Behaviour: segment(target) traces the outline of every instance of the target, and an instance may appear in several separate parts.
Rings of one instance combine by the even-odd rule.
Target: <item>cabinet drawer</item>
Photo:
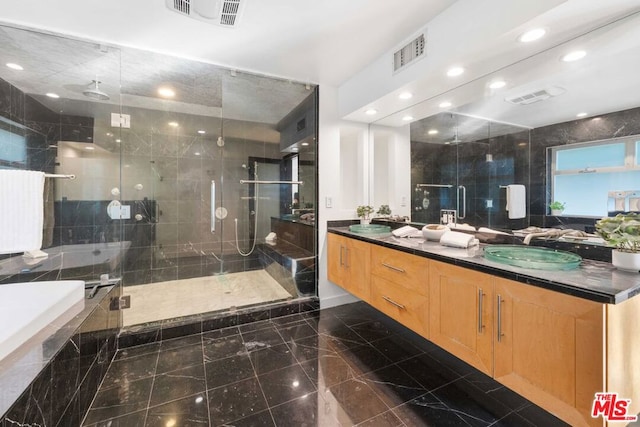
[[[428,339],[428,321],[429,317],[428,306],[428,299],[427,295],[417,294],[401,284],[373,275],[371,285],[370,304],[390,317],[422,336]]]
[[[428,259],[398,251],[378,246],[373,246],[371,253],[371,263],[372,273],[380,277],[403,285],[409,290],[424,295],[428,295]]]

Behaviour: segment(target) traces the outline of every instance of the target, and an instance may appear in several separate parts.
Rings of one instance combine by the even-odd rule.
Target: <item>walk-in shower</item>
[[[124,325],[134,325],[211,312],[221,313],[269,304],[289,302],[316,296],[316,226],[314,221],[300,219],[300,206],[293,193],[304,191],[306,212],[313,212],[316,206],[316,143],[317,89],[307,84],[277,79],[139,50],[106,45],[4,26],[0,28],[0,42],[7,57],[21,58],[31,74],[0,71],[1,82],[21,94],[25,117],[6,123],[23,139],[10,142],[24,145],[24,155],[11,164],[17,168],[76,175],[75,181],[56,182],[51,190],[53,225],[48,247],[76,245],[120,245],[122,254],[107,263],[91,264],[82,269],[59,274],[96,281],[102,273],[122,280],[125,295],[131,296],[131,307],[123,310]],[[158,88],[172,88],[174,99],[158,97]],[[59,99],[46,97],[41,81],[47,81],[46,91],[60,94]],[[304,185],[297,166],[305,164]],[[87,89],[87,75],[98,77]],[[89,96],[88,92],[105,94],[109,96]]]

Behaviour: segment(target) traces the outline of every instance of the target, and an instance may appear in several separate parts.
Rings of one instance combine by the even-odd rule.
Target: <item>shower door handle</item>
[[[215,204],[215,180],[211,180],[211,211],[210,215],[211,227],[211,233],[215,233],[215,209],[216,211]]]
[[[460,216],[459,209],[458,207],[458,219],[464,219],[466,216],[466,187],[463,185],[459,185],[458,187],[457,202],[459,203],[460,198],[459,196],[460,188],[462,191],[462,213]]]

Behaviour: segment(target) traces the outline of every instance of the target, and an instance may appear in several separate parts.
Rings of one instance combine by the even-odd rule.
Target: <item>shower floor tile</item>
[[[215,276],[209,276],[139,285],[128,286],[123,289],[124,295],[131,295],[131,308],[123,311],[123,326],[128,326],[191,315],[228,309],[232,307],[240,307],[289,299],[294,297],[264,270],[249,271]]]
[[[567,426],[563,422],[470,366],[407,330],[392,320],[361,303],[354,304],[276,319],[165,341],[158,345],[127,348],[118,352],[94,401],[83,426],[115,426],[138,427],[175,425],[194,426],[314,426],[323,427],[352,426],[468,426],[472,425],[521,426]]]

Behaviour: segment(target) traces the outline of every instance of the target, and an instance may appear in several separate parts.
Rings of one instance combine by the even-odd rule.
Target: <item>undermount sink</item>
[[[349,231],[360,234],[386,234],[391,232],[391,228],[390,226],[375,224],[355,224],[349,226]]]
[[[540,247],[533,247],[513,245],[492,245],[484,248],[484,256],[489,260],[504,264],[527,268],[545,270],[569,270],[577,268],[582,261],[581,257],[570,252],[563,251]]]

